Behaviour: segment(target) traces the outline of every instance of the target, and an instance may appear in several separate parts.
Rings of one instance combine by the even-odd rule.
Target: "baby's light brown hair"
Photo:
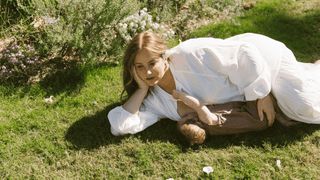
[[[202,124],[199,119],[195,119],[197,118],[193,116],[193,117],[188,116],[187,118],[183,118],[178,121],[177,126],[178,130],[184,135],[189,142],[190,146],[192,146],[198,144],[202,144],[205,140],[206,136],[206,132],[203,125]]]

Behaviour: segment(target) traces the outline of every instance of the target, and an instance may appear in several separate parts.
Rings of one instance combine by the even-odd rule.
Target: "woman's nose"
[[[149,75],[152,74],[151,70],[152,69],[147,67],[146,69],[146,73]]]

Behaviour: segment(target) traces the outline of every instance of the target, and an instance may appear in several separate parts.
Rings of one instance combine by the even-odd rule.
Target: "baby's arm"
[[[214,125],[218,124],[218,119],[216,115],[210,112],[210,110],[201,102],[196,98],[183,92],[182,92],[175,90],[174,90],[172,94],[173,98],[178,99],[179,99],[185,103],[196,111],[198,115],[200,120],[205,123],[210,125]]]

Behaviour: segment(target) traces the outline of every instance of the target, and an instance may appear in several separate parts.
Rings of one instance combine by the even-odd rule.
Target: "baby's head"
[[[206,132],[202,123],[198,118],[197,115],[192,115],[190,114],[185,117],[179,120],[177,124],[177,127],[180,132],[186,137],[190,144],[190,146],[192,146],[196,144],[202,144],[205,140],[206,136]]]

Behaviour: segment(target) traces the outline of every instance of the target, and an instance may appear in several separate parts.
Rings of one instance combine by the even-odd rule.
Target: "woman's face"
[[[160,57],[155,57],[157,58],[152,57],[150,53],[145,49],[142,49],[137,55],[134,64],[138,76],[150,86],[153,86],[157,84],[163,77],[168,68],[168,62],[162,58]]]

